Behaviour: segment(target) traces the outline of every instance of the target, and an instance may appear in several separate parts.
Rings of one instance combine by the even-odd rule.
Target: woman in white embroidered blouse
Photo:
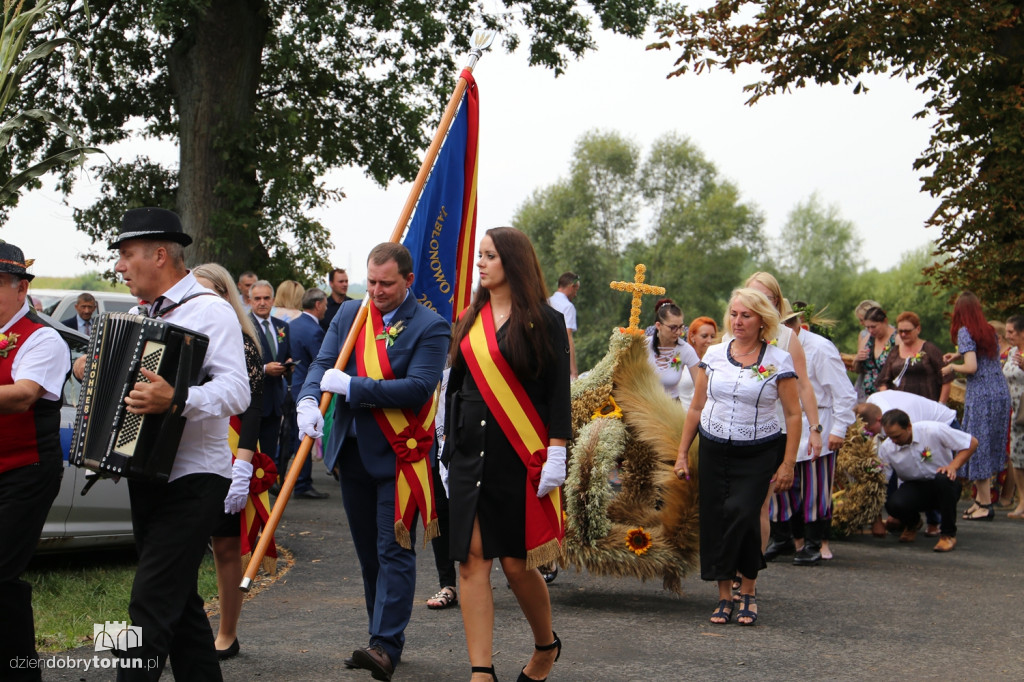
[[[685,368],[691,379],[695,379],[699,359],[695,351],[681,334],[687,329],[683,322],[683,317],[680,309],[673,301],[665,301],[658,307],[653,333],[647,336],[648,359],[667,394],[674,399],[680,400],[680,383]]]
[[[760,511],[772,481],[776,490],[785,491],[792,485],[801,425],[801,412],[791,355],[768,343],[777,333],[779,314],[761,291],[745,288],[733,292],[724,323],[733,340],[709,348],[700,364],[694,398],[687,413],[675,468],[678,477],[689,477],[688,451],[699,430],[699,459],[701,578],[718,582],[720,601],[709,622],[717,625],[730,622],[734,605],[731,592],[733,577],[741,574],[739,624],[752,626],[757,620],[755,585],[758,571],[766,567],[761,544]],[[787,433],[783,434],[775,403],[782,404]]]

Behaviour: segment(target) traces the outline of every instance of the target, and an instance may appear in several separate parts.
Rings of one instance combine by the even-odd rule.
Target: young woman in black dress
[[[493,605],[490,577],[493,558],[497,558],[532,630],[535,649],[519,680],[545,680],[561,651],[561,643],[553,631],[549,593],[538,566],[558,559],[563,534],[560,489],[565,477],[565,445],[571,436],[568,339],[562,315],[547,305],[547,292],[537,257],[528,238],[516,229],[503,227],[489,230],[481,242],[477,265],[481,281],[472,303],[456,325],[450,354],[451,366],[446,413],[446,449],[451,459],[449,473],[451,558],[460,562],[462,613],[474,680],[495,679],[492,663]]]

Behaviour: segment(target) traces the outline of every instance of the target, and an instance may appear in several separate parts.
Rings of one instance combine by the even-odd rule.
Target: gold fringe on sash
[[[263,571],[270,575],[277,575],[277,558],[265,555],[264,555],[260,566]],[[245,572],[248,566],[252,553],[250,552],[241,556],[241,561],[243,573]]]
[[[526,570],[531,570],[538,567],[550,564],[561,559],[563,554],[562,549],[559,543],[556,539],[551,539],[545,543],[527,552],[526,565]]]
[[[394,523],[394,529],[397,542],[405,549],[412,549],[411,536],[403,521],[400,519]],[[439,524],[436,518],[427,523],[424,532],[423,548],[431,540],[440,535]]]

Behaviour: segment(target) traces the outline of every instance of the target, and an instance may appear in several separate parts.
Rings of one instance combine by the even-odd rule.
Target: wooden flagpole
[[[468,85],[461,74],[449,101],[389,240],[392,244],[400,241],[415,208]],[[314,439],[306,435],[293,458],[258,543],[253,551],[240,587],[243,592],[248,592],[256,575],[296,484],[297,479],[314,443]],[[350,358],[358,335],[366,320],[370,300],[368,292],[364,297],[335,364],[334,369],[343,370]],[[476,31],[472,38],[473,45],[465,70],[472,71],[477,61],[494,40],[494,31]],[[324,392],[321,398],[319,408],[322,415],[326,415],[333,394]]]

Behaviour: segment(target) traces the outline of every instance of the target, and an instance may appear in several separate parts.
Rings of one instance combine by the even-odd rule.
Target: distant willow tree
[[[993,309],[1010,310],[1024,306],[1024,61],[1024,20],[1021,3],[1004,0],[901,0],[848,2],[844,0],[719,0],[701,10],[677,5],[672,16],[659,24],[659,48],[677,51],[675,75],[718,68],[733,71],[745,64],[760,66],[765,77],[747,86],[752,104],[762,97],[810,84],[852,84],[854,94],[868,91],[858,79],[865,74],[889,73],[913,82],[929,97],[923,113],[936,120],[929,146],[913,164],[926,172],[922,187],[941,202],[927,223],[941,230],[936,247],[951,258],[945,267],[929,266],[925,272],[944,287],[972,288]]]
[[[125,208],[147,204],[176,209],[196,241],[189,257],[199,261],[216,260],[235,272],[251,268],[276,281],[287,277],[308,280],[325,271],[329,237],[326,227],[309,217],[311,211],[343,194],[322,180],[330,169],[356,165],[382,185],[395,178],[410,179],[457,76],[456,61],[467,53],[474,28],[497,28],[506,49],[527,45],[529,63],[561,72],[572,59],[595,47],[593,31],[596,26],[637,38],[645,31],[656,1],[616,2],[566,0],[552,3],[509,0],[496,4],[482,0],[334,1],[325,0],[89,0],[90,14],[83,13],[81,2],[64,2],[63,24],[69,35],[88,35],[87,59],[62,72],[45,59],[27,75],[21,101],[25,106],[51,109],[85,132],[86,142],[107,144],[134,139],[161,139],[179,145],[180,163],[167,168],[140,154],[99,169],[102,196],[95,205],[75,212],[76,225],[100,243],[112,235]],[[46,144],[39,136],[19,141],[11,156],[0,157],[0,173]],[[72,88],[51,88],[55,75]],[[68,175],[61,188],[69,192],[75,177]]]
[[[580,370],[591,367],[605,353],[612,328],[628,324],[631,297],[609,289],[610,280],[632,280],[636,263],[647,264],[647,282],[667,288],[667,296],[678,302],[688,320],[701,314],[720,318],[729,291],[740,283],[744,272],[763,255],[762,217],[755,207],[740,202],[737,188],[719,177],[716,169],[690,140],[669,133],[655,141],[645,157],[637,144],[614,132],[585,133],[575,144],[568,176],[538,191],[518,209],[512,224],[528,234],[536,247],[550,289],[561,272],[572,270],[581,276],[581,288],[576,301],[579,329],[575,339]],[[642,325],[650,324],[653,318],[653,297],[646,298]]]

